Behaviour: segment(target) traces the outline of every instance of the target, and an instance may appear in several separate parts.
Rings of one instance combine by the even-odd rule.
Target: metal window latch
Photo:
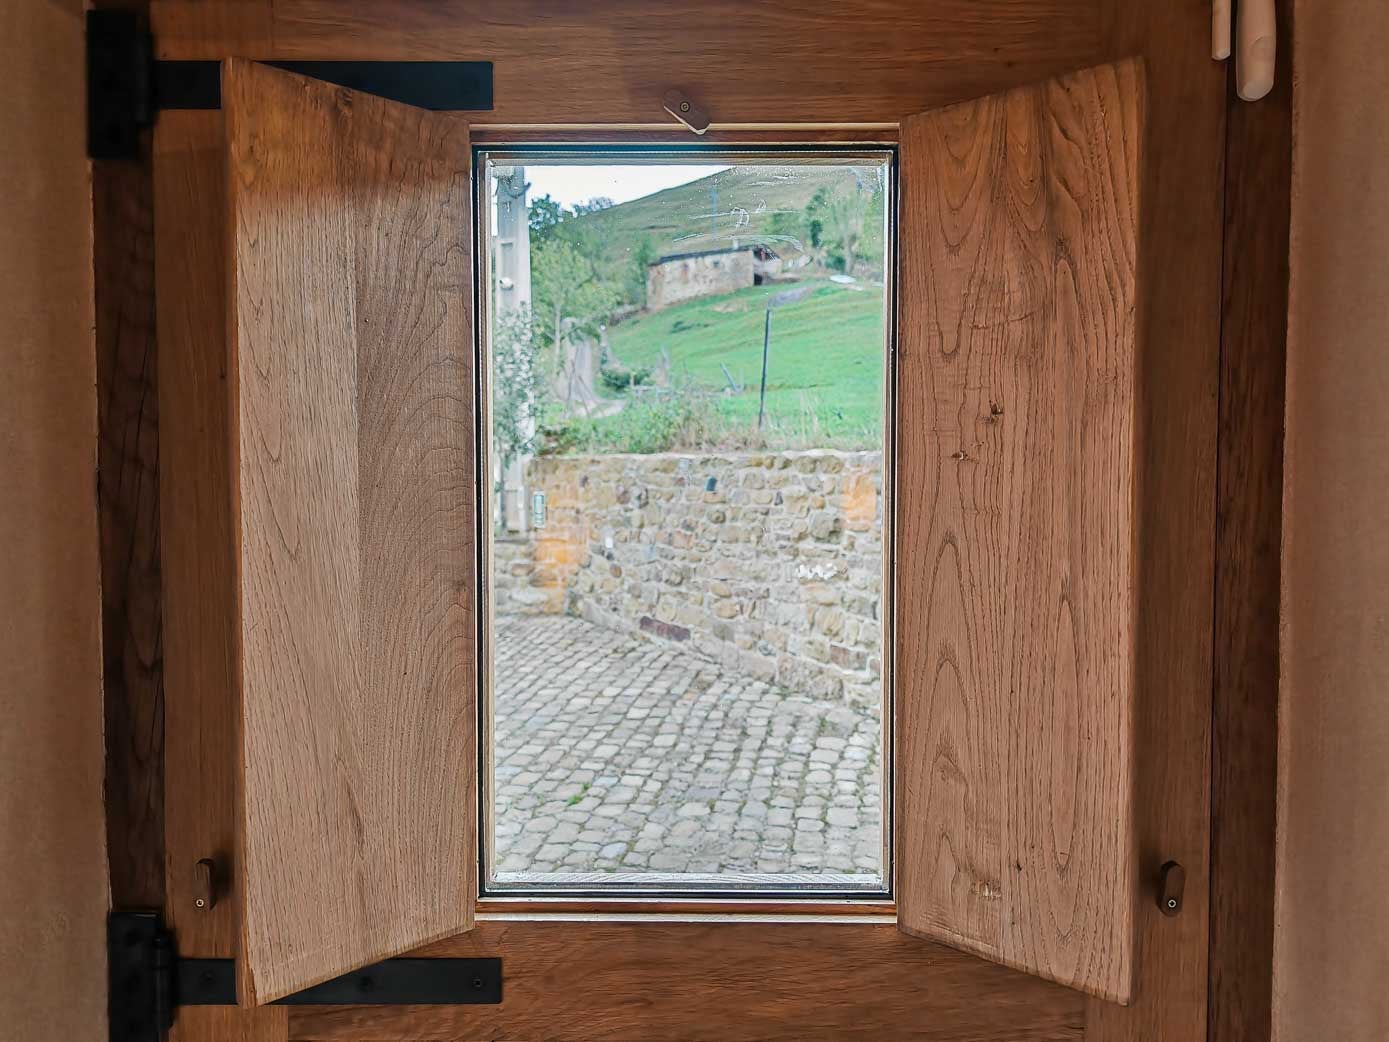
[[[706,111],[689,98],[684,92],[677,89],[670,89],[663,96],[663,108],[672,116],[697,135],[703,135],[709,128],[711,122]]]
[[[215,907],[219,895],[220,883],[216,862],[210,858],[202,858],[194,865],[194,904],[197,909],[207,911]]]
[[[1176,861],[1167,861],[1160,869],[1157,893],[1157,905],[1162,914],[1169,917],[1175,917],[1181,909],[1186,875],[1184,867]]]
[[[109,1035],[111,1042],[160,1042],[173,1024],[179,1006],[237,1004],[235,960],[180,958],[159,913],[150,911],[115,911],[108,917]],[[371,965],[278,1001],[283,1005],[449,1005],[500,1004],[503,971],[500,958],[399,958]]]
[[[126,159],[138,157],[140,131],[152,126],[157,112],[171,109],[211,110],[220,108],[220,61],[156,61],[154,41],[134,12],[112,9],[87,11],[88,153],[92,159]],[[438,111],[490,111],[493,107],[493,67],[491,62],[443,61],[270,61],[268,65],[413,106]]]

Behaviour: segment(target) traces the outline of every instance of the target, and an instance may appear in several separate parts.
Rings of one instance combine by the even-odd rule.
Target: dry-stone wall
[[[882,455],[876,452],[813,451],[714,455],[625,455],[537,458],[528,465],[527,488],[547,495],[546,526],[521,538],[498,539],[494,548],[495,608],[501,613],[567,613],[654,640],[679,642],[726,666],[812,695],[864,702],[879,699],[883,633]]]

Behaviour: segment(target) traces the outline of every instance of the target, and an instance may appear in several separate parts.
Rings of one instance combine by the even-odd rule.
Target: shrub
[[[647,454],[706,447],[717,439],[722,426],[722,419],[707,396],[676,390],[654,390],[629,400],[620,412],[606,417],[571,421],[562,428],[547,430],[547,450],[553,452],[605,452]]]
[[[648,383],[653,375],[652,369],[645,367],[635,368],[600,366],[600,378],[605,386],[615,391],[625,391]]]

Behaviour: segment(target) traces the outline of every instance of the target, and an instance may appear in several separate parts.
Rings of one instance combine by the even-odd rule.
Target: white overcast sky
[[[526,167],[526,179],[531,185],[528,198],[532,201],[548,194],[557,202],[567,208],[596,197],[607,197],[620,204],[669,188],[682,185],[728,168],[724,166],[702,165],[636,165],[576,166],[560,165]]]

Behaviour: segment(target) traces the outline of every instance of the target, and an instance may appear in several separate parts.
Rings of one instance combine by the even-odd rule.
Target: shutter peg
[[[1183,897],[1186,873],[1184,867],[1176,861],[1168,861],[1161,867],[1157,892],[1157,902],[1160,912],[1166,917],[1175,917],[1180,911]]]

